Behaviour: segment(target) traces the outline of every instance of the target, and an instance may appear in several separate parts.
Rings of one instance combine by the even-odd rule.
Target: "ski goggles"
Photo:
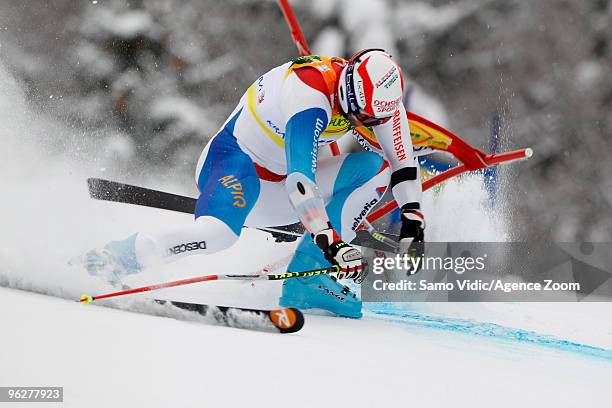
[[[353,80],[355,63],[366,54],[373,51],[380,51],[385,52],[385,50],[377,48],[363,50],[353,56],[349,61],[347,65],[346,80],[345,88],[346,88],[348,111],[346,115],[349,120],[353,125],[369,127],[380,125],[385,123],[392,117],[380,118],[374,117],[361,108],[358,103]]]

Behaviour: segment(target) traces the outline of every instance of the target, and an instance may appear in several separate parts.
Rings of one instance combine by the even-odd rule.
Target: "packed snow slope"
[[[0,224],[0,323],[0,386],[65,386],[65,406],[219,406],[310,406],[314,405],[371,406],[443,405],[500,406],[532,405],[571,406],[581,403],[600,405],[612,397],[612,329],[610,304],[449,304],[367,305],[368,315],[360,321],[308,315],[304,330],[292,336],[258,333],[148,315],[155,312],[142,307],[137,296],[105,304],[114,308],[80,305],[73,301],[84,293],[94,295],[114,289],[66,261],[106,242],[169,223],[193,222],[189,216],[120,204],[89,200],[84,178],[100,176],[184,193],[189,188],[159,179],[143,169],[143,179],[126,179],[112,170],[112,158],[106,157],[108,136],[100,133],[95,143],[29,107],[18,84],[0,68],[0,173],[1,177]],[[429,240],[506,240],[503,212],[490,212],[479,178],[450,182],[441,192],[426,195]],[[233,249],[208,257],[193,257],[131,277],[127,283],[133,286],[214,273],[249,273],[294,251],[295,244],[277,244],[265,233],[247,230]],[[278,282],[212,282],[160,291],[158,297],[237,306],[275,307],[280,289]]]
[[[502,340],[401,325],[367,318],[360,321],[322,316],[308,316],[304,330],[294,335],[271,334],[192,323],[93,306],[89,307],[61,299],[4,288],[0,288],[0,307],[4,329],[0,342],[0,385],[49,385],[65,387],[65,407],[145,406],[150,407],[200,407],[225,406],[278,407],[347,406],[351,407],[410,406],[479,406],[514,407],[523,405],[565,407],[600,406],[611,398],[612,361]]]

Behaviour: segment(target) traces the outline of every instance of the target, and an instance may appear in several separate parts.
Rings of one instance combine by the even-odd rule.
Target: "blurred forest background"
[[[533,160],[503,170],[505,196],[516,238],[533,239],[612,241],[612,1],[604,0],[432,0],[297,0],[292,3],[313,50],[324,55],[350,56],[354,51],[368,47],[385,47],[399,60],[410,81],[409,109],[442,124],[484,151],[497,142],[502,150],[530,146],[536,151]],[[104,137],[107,152],[126,173],[151,166],[190,183],[200,150],[229,114],[248,85],[262,73],[297,56],[275,0],[1,0],[0,5],[0,63],[25,84],[30,103],[95,137]],[[499,117],[501,130],[496,140],[491,140],[491,127]]]

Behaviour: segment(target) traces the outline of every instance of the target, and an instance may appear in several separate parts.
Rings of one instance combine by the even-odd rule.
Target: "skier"
[[[123,277],[157,262],[170,262],[186,255],[215,253],[231,247],[238,239],[243,225],[260,226],[281,225],[301,221],[308,233],[303,236],[287,271],[298,271],[340,265],[341,271],[335,278],[328,275],[285,280],[279,305],[303,309],[318,308],[346,317],[361,318],[361,301],[337,279],[351,279],[360,284],[364,274],[361,252],[349,244],[365,215],[379,200],[389,185],[401,211],[402,223],[400,242],[423,242],[425,224],[420,205],[421,197],[418,163],[414,158],[408,122],[402,100],[404,84],[401,69],[386,52],[380,49],[367,49],[356,54],[349,60],[311,55],[283,64],[260,76],[248,89],[228,119],[203,150],[197,166],[196,181],[200,193],[195,210],[195,223],[185,226],[176,226],[157,233],[137,233],[124,240],[110,242],[101,250],[90,251],[84,258],[89,274],[98,275],[117,285]],[[317,153],[320,146],[331,143],[347,133],[353,134],[368,151],[341,155],[318,161]]]

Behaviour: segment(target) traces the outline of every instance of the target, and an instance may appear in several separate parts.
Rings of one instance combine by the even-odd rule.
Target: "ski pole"
[[[380,242],[385,244],[390,247],[396,251],[399,249],[398,243],[392,239],[387,237],[376,230],[367,219],[363,219],[363,224],[366,230],[371,236],[371,237]]]
[[[288,272],[277,274],[262,275],[260,274],[224,274],[208,275],[146,286],[95,296],[83,295],[80,300],[81,303],[90,303],[97,300],[150,291],[202,282],[220,280],[234,280],[238,281],[247,280],[251,281],[258,280],[269,280],[273,281],[289,279],[301,277],[310,277],[323,274],[338,273],[341,269],[337,264],[331,267],[298,272]]]

